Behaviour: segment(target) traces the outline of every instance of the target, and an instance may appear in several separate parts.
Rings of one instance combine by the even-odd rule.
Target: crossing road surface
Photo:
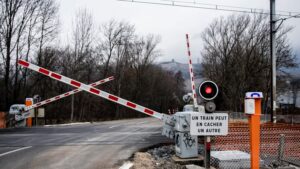
[[[158,143],[171,141],[161,135],[162,122],[153,118],[144,118],[140,119],[126,120],[92,123],[61,126],[54,126],[12,129],[0,129],[0,168],[3,169],[90,169],[117,168],[122,165],[122,161],[127,159],[138,149],[147,147]]]

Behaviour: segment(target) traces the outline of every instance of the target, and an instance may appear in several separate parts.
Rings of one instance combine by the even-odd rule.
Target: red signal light
[[[199,89],[199,94],[203,99],[207,101],[209,100],[213,100],[218,94],[218,86],[212,81],[203,81],[200,85],[198,91]]]
[[[208,94],[211,94],[212,92],[212,88],[208,86],[208,87],[205,88],[205,92]]]

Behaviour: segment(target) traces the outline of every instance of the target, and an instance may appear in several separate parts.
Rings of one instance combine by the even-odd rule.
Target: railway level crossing
[[[198,105],[196,98],[196,88],[194,82],[193,71],[191,57],[190,52],[188,52],[189,58],[190,72],[193,92],[192,97],[194,104],[192,105],[186,105],[183,112],[178,112],[172,116],[166,114],[160,113],[145,107],[124,99],[101,90],[67,77],[51,71],[28,62],[23,60],[18,60],[18,64],[24,67],[32,70],[59,81],[87,92],[98,96],[121,105],[156,118],[164,122],[163,132],[162,134],[170,138],[175,140],[176,146],[176,153],[178,157],[185,158],[198,157],[198,135],[191,135],[190,131],[193,126],[191,126],[191,115],[201,113],[202,116],[212,116],[206,113],[204,106]],[[212,81],[203,82],[201,86],[205,88],[204,92],[201,96],[205,95],[209,101],[205,102],[208,108],[208,112],[213,112],[215,108],[214,104],[210,100],[216,97],[218,91],[214,91],[214,89],[218,90],[217,86]],[[209,129],[206,131],[216,131],[213,129]],[[224,122],[228,124],[228,120]],[[219,134],[227,134],[225,132]],[[189,43],[187,43],[187,44],[189,48]]]
[[[18,60],[18,64],[23,67],[27,68],[64,83],[72,86],[76,88],[75,92],[82,90],[95,95],[137,111],[148,115],[156,118],[163,121],[164,125],[162,134],[170,138],[175,140],[176,146],[176,153],[178,157],[185,158],[198,157],[198,135],[202,134],[191,135],[190,130],[194,127],[190,125],[192,120],[191,117],[194,113],[198,115],[200,112],[202,116],[211,116],[206,113],[204,106],[198,105],[196,98],[196,89],[194,81],[194,77],[192,63],[191,54],[189,48],[188,35],[186,35],[187,41],[188,52],[189,60],[189,70],[191,77],[192,91],[193,93],[190,99],[194,102],[192,105],[186,105],[183,112],[178,112],[172,116],[166,114],[160,113],[145,107],[124,99],[101,90],[96,88],[92,85],[87,85],[67,77],[51,71],[28,62],[24,60]],[[204,93],[199,95],[207,100],[211,100],[217,96],[218,92],[218,88],[214,82],[207,81],[202,83],[200,86],[204,87]],[[209,101],[205,102],[208,112],[213,112],[215,108],[213,102]],[[41,103],[38,105],[36,104],[31,106],[30,108],[41,105]],[[213,129],[208,129],[208,131],[216,131]],[[47,100],[42,103],[47,104]],[[228,120],[224,122],[228,124]],[[66,96],[63,94],[59,96]],[[49,103],[52,100],[48,100]],[[203,97],[203,95],[208,97]]]
[[[190,133],[190,127],[191,115],[194,113],[200,113],[194,110],[205,110],[199,106],[189,111],[182,112],[178,112],[172,116],[165,114],[160,113],[155,111],[132,102],[93,87],[59,74],[43,68],[23,60],[19,60],[18,64],[22,66],[40,73],[59,81],[67,84],[95,95],[116,103],[156,118],[161,120],[165,123],[163,131],[163,135],[167,136],[167,137],[175,139],[176,146],[178,151],[176,151],[178,156],[183,158],[198,157],[198,149],[197,151],[198,144],[197,135],[193,136]],[[206,112],[200,112],[204,117]]]
[[[153,117],[163,121],[164,123],[162,134],[169,138],[174,139],[176,155],[182,158],[189,158],[198,157],[198,136],[205,136],[205,154],[206,158],[205,165],[207,169],[209,167],[210,153],[210,136],[224,135],[228,134],[228,113],[213,113],[217,107],[212,100],[218,95],[218,87],[213,81],[205,81],[200,84],[198,91],[202,99],[202,105],[198,105],[196,89],[194,82],[194,77],[188,35],[186,36],[189,60],[189,71],[191,79],[192,93],[184,96],[184,100],[188,103],[184,108],[182,112],[178,112],[171,116],[171,115],[164,114],[143,106],[137,104],[94,87],[95,85],[88,85],[38,66],[23,60],[18,60],[18,64],[23,67],[27,68],[76,88],[72,94],[82,91],[90,93],[108,100]],[[31,106],[24,110],[45,104],[52,101],[50,98],[42,103],[38,103]],[[70,94],[63,94],[56,98],[59,99]],[[194,104],[189,104],[190,100]]]

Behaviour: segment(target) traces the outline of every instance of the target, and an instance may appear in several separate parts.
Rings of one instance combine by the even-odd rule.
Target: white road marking
[[[14,150],[4,153],[0,154],[0,157],[5,156],[5,155],[13,153],[19,151],[27,149],[33,147],[31,146],[27,146],[29,147],[25,147]]]
[[[111,129],[119,126],[121,125],[115,125],[108,128],[110,128]]]
[[[133,163],[129,162],[127,162],[123,164],[119,169],[130,169],[133,165]]]
[[[104,133],[107,135],[111,134],[116,135],[135,135],[150,134],[158,134],[162,132],[160,131],[137,131],[135,132],[114,132]]]
[[[138,122],[140,123],[136,123],[139,124],[145,124],[147,122]]]
[[[51,127],[62,126],[66,126],[79,125],[86,124],[90,124],[90,122],[77,122],[75,123],[70,123],[62,124],[48,125],[44,125],[44,127]]]

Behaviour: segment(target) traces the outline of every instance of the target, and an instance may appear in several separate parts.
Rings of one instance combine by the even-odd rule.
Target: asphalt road
[[[163,142],[170,141],[161,134],[162,124],[159,120],[152,118],[114,121],[95,123],[80,124],[65,126],[54,126],[12,129],[0,129],[0,168],[4,169],[90,169],[117,168],[136,151],[143,148]]]

